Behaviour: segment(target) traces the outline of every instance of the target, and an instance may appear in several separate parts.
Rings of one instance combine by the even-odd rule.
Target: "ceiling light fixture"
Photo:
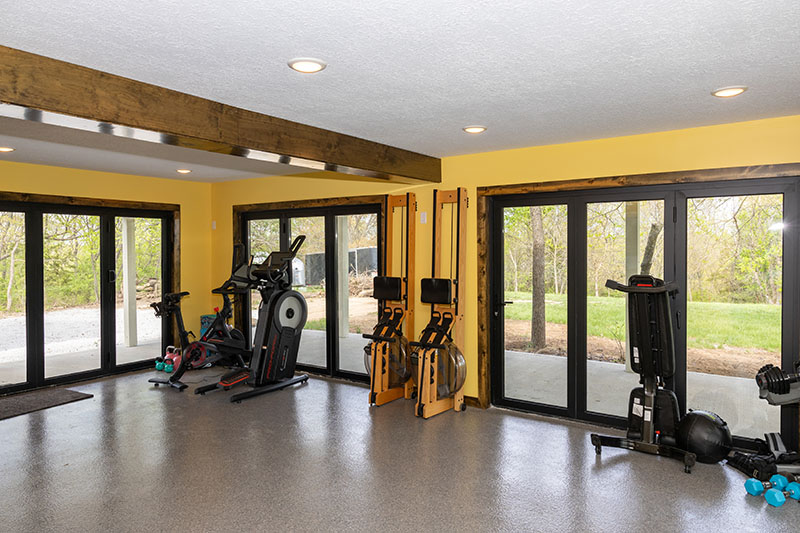
[[[188,174],[192,172],[192,170],[188,169],[177,169],[177,172],[181,174]]]
[[[15,149],[11,147],[0,147],[0,153],[9,153],[15,151]]]
[[[725,87],[714,90],[711,94],[716,97],[723,98],[729,98],[737,96],[741,94],[747,90],[747,86],[731,86],[729,87]]]
[[[307,74],[319,72],[326,68],[327,64],[321,60],[313,58],[294,58],[287,63],[289,67],[298,72]]]
[[[463,128],[463,131],[469,134],[480,134],[486,131],[487,128],[485,126],[477,125],[472,125]]]

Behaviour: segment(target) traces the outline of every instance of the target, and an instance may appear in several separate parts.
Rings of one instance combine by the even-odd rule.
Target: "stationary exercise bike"
[[[182,391],[188,386],[179,380],[187,370],[202,368],[213,364],[243,368],[250,353],[244,335],[237,329],[231,327],[227,322],[232,316],[233,305],[230,297],[237,294],[244,294],[257,285],[258,280],[250,276],[252,258],[248,261],[241,260],[244,250],[244,245],[235,245],[232,263],[232,275],[223,285],[212,290],[212,293],[221,295],[223,299],[223,309],[217,308],[215,319],[198,341],[189,342],[189,337],[194,336],[190,331],[186,331],[179,301],[190,292],[165,294],[162,302],[151,304],[158,316],[168,316],[175,314],[182,351],[180,363],[174,373],[167,379],[153,378],[148,381],[157,385],[165,384]]]
[[[216,383],[196,388],[195,394],[203,394],[218,389],[228,390],[239,384],[249,385],[251,390],[232,395],[230,402],[239,403],[245,399],[279,390],[307,381],[308,375],[294,376],[298,349],[302,330],[306,322],[308,314],[306,301],[300,293],[291,289],[291,265],[306,237],[300,234],[293,242],[287,252],[273,251],[261,265],[252,268],[252,256],[246,279],[251,279],[261,296],[254,340],[249,366],[226,374]]]

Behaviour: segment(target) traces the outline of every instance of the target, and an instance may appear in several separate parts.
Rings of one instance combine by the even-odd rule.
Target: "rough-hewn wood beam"
[[[0,102],[116,125],[131,127],[160,133],[165,142],[202,150],[246,156],[250,150],[283,156],[279,162],[309,168],[309,163],[319,163],[324,170],[382,178],[402,178],[435,182],[441,182],[441,161],[436,158],[342,134],[234,107],[161,87],[7,47],[0,46]]]

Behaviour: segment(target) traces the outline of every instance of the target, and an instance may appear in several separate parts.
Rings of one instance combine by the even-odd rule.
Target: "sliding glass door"
[[[716,411],[740,438],[762,437],[765,432],[782,431],[794,443],[798,432],[797,407],[774,407],[759,398],[754,376],[765,363],[789,368],[798,358],[800,319],[795,310],[800,272],[796,251],[800,245],[797,223],[800,207],[794,179],[769,180],[614,189],[492,198],[491,303],[492,396],[497,404],[624,427],[630,390],[639,385],[639,376],[632,372],[627,357],[628,330],[625,295],[605,288],[606,279],[624,282],[633,274],[649,274],[678,284],[680,290],[671,300],[677,374],[665,384],[676,392],[682,408]]]
[[[241,226],[246,233],[241,236],[256,261],[263,260],[269,252],[264,248],[267,243],[275,249],[287,250],[293,239],[299,235],[305,235],[306,239],[292,265],[292,287],[303,295],[307,301],[309,316],[302,334],[298,356],[298,368],[307,371],[365,381],[364,356],[365,341],[361,334],[371,331],[377,320],[377,302],[371,298],[373,277],[378,273],[380,260],[378,237],[381,205],[374,205],[330,207],[315,209],[301,209],[278,212],[269,211],[244,214]],[[254,331],[257,316],[254,312],[242,326]],[[258,293],[252,292],[249,308],[256,310],[260,300]]]
[[[165,287],[171,287],[171,213],[139,210],[66,206],[26,203],[0,205],[0,281],[3,297],[0,322],[5,332],[0,343],[0,393],[10,392],[104,375],[118,370],[143,367],[162,353],[171,338],[171,324],[154,316],[150,303],[160,300]]]
[[[719,414],[738,435],[761,438],[765,432],[780,432],[780,408],[769,404],[753,393],[753,377],[764,364],[781,366],[782,336],[784,194],[762,194],[757,195],[688,198],[687,203],[686,333],[687,337],[687,407],[691,409],[707,409]]]

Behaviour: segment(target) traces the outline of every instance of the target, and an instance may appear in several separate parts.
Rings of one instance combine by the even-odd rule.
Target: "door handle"
[[[502,301],[504,302],[500,303],[494,312],[494,317],[499,317],[500,309],[500,307],[504,307],[507,305],[515,303],[512,301]]]
[[[108,273],[108,279],[109,283],[117,282],[116,281],[117,279],[116,272],[115,270],[109,270]]]
[[[680,320],[681,315],[680,311],[677,311],[676,314],[676,326],[679,331],[681,329],[681,325]]]

